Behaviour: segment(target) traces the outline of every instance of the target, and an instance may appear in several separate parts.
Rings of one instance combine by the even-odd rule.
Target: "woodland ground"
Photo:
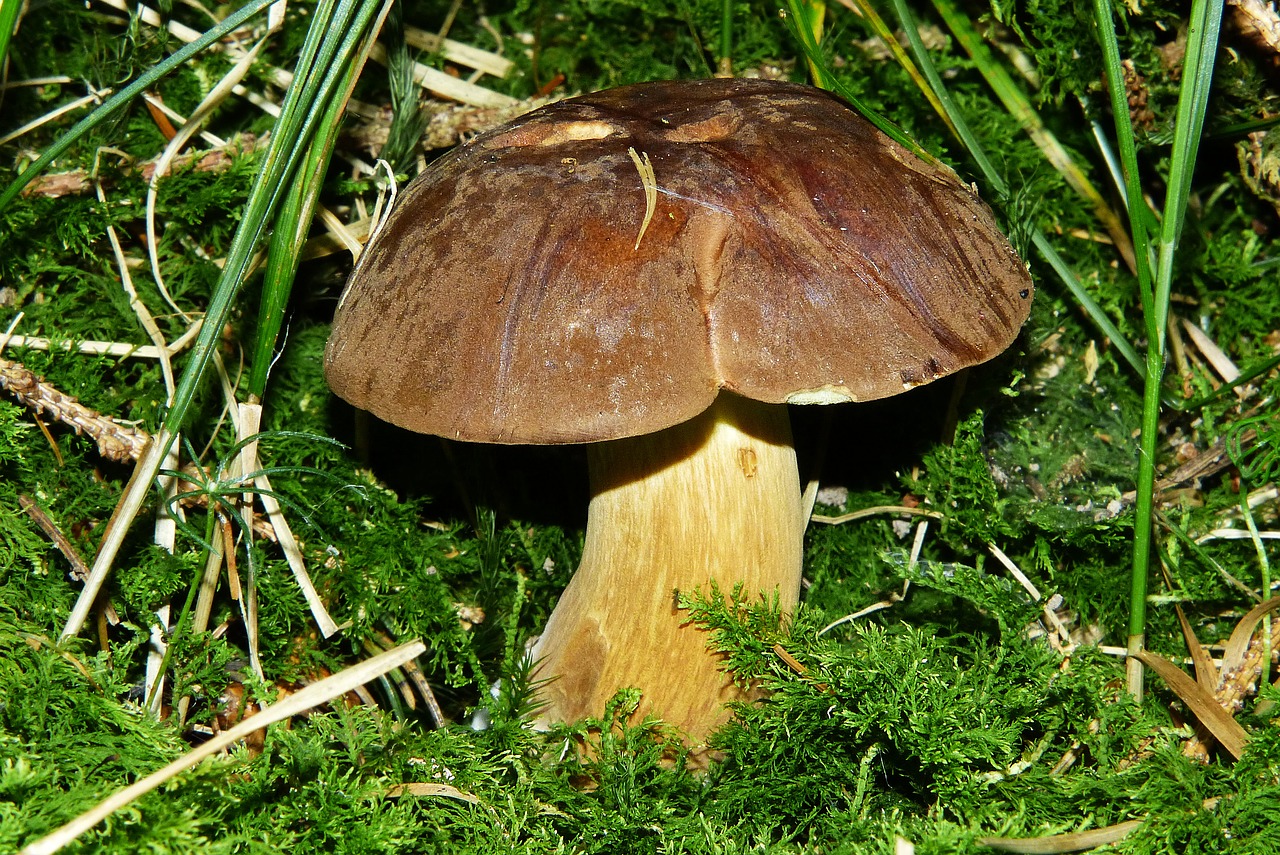
[[[1254,620],[1233,647],[1228,637],[1248,611],[1275,594],[1280,353],[1280,22],[1262,3],[1231,2],[1217,30],[1210,4],[1116,3],[1114,57],[1094,8],[1080,2],[876,4],[895,32],[909,10],[940,87],[970,127],[962,145],[867,22],[847,6],[689,0],[478,3],[405,2],[381,31],[390,64],[367,63],[327,168],[324,142],[302,144],[311,159],[279,180],[299,212],[257,206],[272,139],[286,135],[269,112],[335,7],[291,2],[273,34],[260,13],[224,41],[145,87],[147,93],[83,134],[18,195],[0,200],[0,330],[8,328],[0,409],[0,851],[16,851],[235,722],[244,699],[274,701],[372,654],[419,637],[428,652],[356,694],[258,734],[122,809],[69,847],[92,852],[644,852],[984,852],[989,839],[1104,831],[1056,845],[1142,853],[1280,853],[1280,692],[1269,624]],[[795,415],[802,470],[820,478],[822,517],[887,506],[933,509],[940,519],[881,512],[808,529],[801,610],[787,621],[754,601],[691,600],[690,616],[713,628],[737,675],[769,689],[715,738],[722,759],[703,772],[686,771],[678,740],[659,724],[625,724],[626,692],[594,722],[547,734],[532,731],[525,641],[539,631],[579,558],[587,490],[581,450],[456,446],[359,420],[323,384],[320,353],[352,257],[332,235],[374,209],[381,181],[361,168],[381,154],[404,177],[469,131],[528,101],[636,81],[710,76],[726,56],[735,72],[824,82],[881,113],[978,187],[1029,264],[1038,288],[1031,317],[1016,345],[994,362],[894,400]],[[0,31],[12,30],[0,116],[0,186],[7,186],[93,107],[183,46],[170,20],[202,33],[236,8],[166,2],[151,19],[100,0],[1,0]],[[103,429],[105,416],[153,434],[182,407],[178,466],[202,465],[177,530],[155,522],[165,503],[146,493],[83,626],[59,642],[83,586],[67,553],[92,563],[135,464],[64,423]],[[293,532],[318,599],[341,629],[325,639],[274,530],[247,519],[234,402],[262,400],[258,456]],[[149,165],[259,39],[261,51],[160,180],[148,211]],[[1136,616],[1149,650],[1199,678],[1147,670],[1142,700],[1127,693],[1123,651]],[[165,367],[155,356],[87,351],[82,342],[160,345],[180,339],[204,313],[220,320]],[[474,86],[422,104],[406,77],[411,59]],[[255,241],[235,237],[255,225],[278,238],[266,274],[246,272]],[[1130,593],[1136,531],[1154,533],[1138,554],[1147,588]],[[312,188],[325,213],[312,224],[301,188]],[[162,671],[166,690],[149,713],[144,695]],[[435,722],[418,679],[431,687],[445,721]],[[322,114],[320,100],[287,109]],[[80,399],[82,414],[48,389]]]

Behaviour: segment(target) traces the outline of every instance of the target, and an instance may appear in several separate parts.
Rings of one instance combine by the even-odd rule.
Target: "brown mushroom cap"
[[[410,185],[363,254],[337,312],[325,359],[327,380],[338,395],[386,420],[414,431],[499,444],[586,442],[645,434],[683,422],[707,408],[722,388],[759,401],[806,403],[883,398],[989,359],[1010,345],[1030,311],[1031,280],[986,207],[949,169],[920,160],[828,93],[800,85],[754,80],[643,83],[558,102],[497,128],[444,156]]]

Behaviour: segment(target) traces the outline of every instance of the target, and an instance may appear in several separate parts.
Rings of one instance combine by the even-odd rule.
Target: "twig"
[[[89,569],[75,547],[57,525],[39,505],[28,496],[22,494],[18,496],[20,507],[36,522],[66,559],[70,566],[70,575],[75,579],[82,582],[88,578]],[[104,606],[104,613],[109,623],[113,626],[119,624],[119,617],[111,603],[107,602]]]
[[[1026,855],[1052,855],[1056,853],[1076,852],[1118,842],[1143,825],[1144,820],[1131,820],[1106,827],[1073,833],[1031,838],[1008,838],[984,837],[977,840],[980,845],[1007,852],[1022,853]]]
[[[40,527],[71,565],[70,575],[80,582],[88,577],[88,568],[74,546],[66,537],[44,510],[25,494],[20,494],[18,498],[20,506]]]
[[[1215,474],[1233,464],[1226,450],[1225,440],[1219,439],[1212,445],[1162,479],[1155,483],[1156,492],[1166,491],[1183,483]],[[1257,430],[1250,428],[1241,432],[1238,438],[1240,449],[1245,450],[1251,447],[1257,438]],[[1130,503],[1136,499],[1136,491],[1128,491],[1121,496],[1123,502]]]
[[[68,425],[78,434],[87,435],[96,442],[101,455],[110,460],[122,463],[132,462],[141,456],[150,438],[147,433],[131,426],[120,424],[79,403],[76,398],[63,394],[19,363],[0,358],[0,388],[10,393],[22,404],[37,413]]]

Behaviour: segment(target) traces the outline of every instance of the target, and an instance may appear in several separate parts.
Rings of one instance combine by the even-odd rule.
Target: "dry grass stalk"
[[[812,521],[832,525],[836,525],[880,514],[899,514],[920,516],[932,519],[943,519],[944,515],[936,511],[921,507],[911,507],[903,505],[885,505],[865,508],[835,516],[814,513],[811,517]]]
[[[14,347],[45,351],[60,350],[69,352],[73,351],[84,354],[155,359],[159,357],[161,350],[151,345],[138,345],[130,343],[83,340],[75,342],[36,336],[13,335],[8,337],[5,343]],[[184,349],[196,338],[201,327],[201,320],[198,320],[180,336],[167,345],[162,352],[172,356]]]
[[[28,496],[19,494],[19,505],[40,527],[49,539],[68,561],[71,577],[82,582],[88,578],[89,569],[73,543],[65,536],[59,527],[37,503]],[[103,608],[103,615],[106,621],[114,626],[119,624],[119,617],[113,606],[108,601]]]
[[[438,52],[446,61],[474,69],[478,73],[503,78],[510,72],[514,64],[501,55],[450,39],[441,37],[411,25],[406,25],[404,29],[405,42],[411,47],[430,52]]]
[[[90,94],[63,105],[16,129],[0,137],[0,145],[6,144],[34,130],[67,114],[90,104],[100,103],[114,92],[110,89],[96,90],[91,89]]]
[[[161,155],[155,162],[153,173],[148,180],[146,200],[146,247],[156,287],[167,304],[190,324],[190,316],[179,307],[170,294],[166,286],[159,259],[160,242],[156,225],[156,211],[160,179],[171,173],[173,163],[181,150],[245,76],[256,59],[264,42],[258,41],[218,82],[200,103],[190,117],[182,120],[181,128],[168,135],[169,141]],[[162,356],[162,364],[167,364],[167,359]]]
[[[517,99],[452,76],[446,73],[414,61],[413,66],[413,78],[415,83],[435,95],[463,103],[486,107],[504,107],[515,103]],[[370,53],[370,59],[383,64],[387,64],[387,51],[382,45],[375,45]]]

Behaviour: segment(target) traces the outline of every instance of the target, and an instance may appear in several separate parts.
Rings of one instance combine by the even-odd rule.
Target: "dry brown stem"
[[[150,438],[149,434],[131,426],[119,423],[79,403],[76,398],[62,393],[19,363],[0,358],[0,388],[10,393],[22,404],[40,415],[44,415],[69,426],[78,434],[87,435],[97,443],[99,453],[107,459],[121,463],[132,462],[140,456]]]

